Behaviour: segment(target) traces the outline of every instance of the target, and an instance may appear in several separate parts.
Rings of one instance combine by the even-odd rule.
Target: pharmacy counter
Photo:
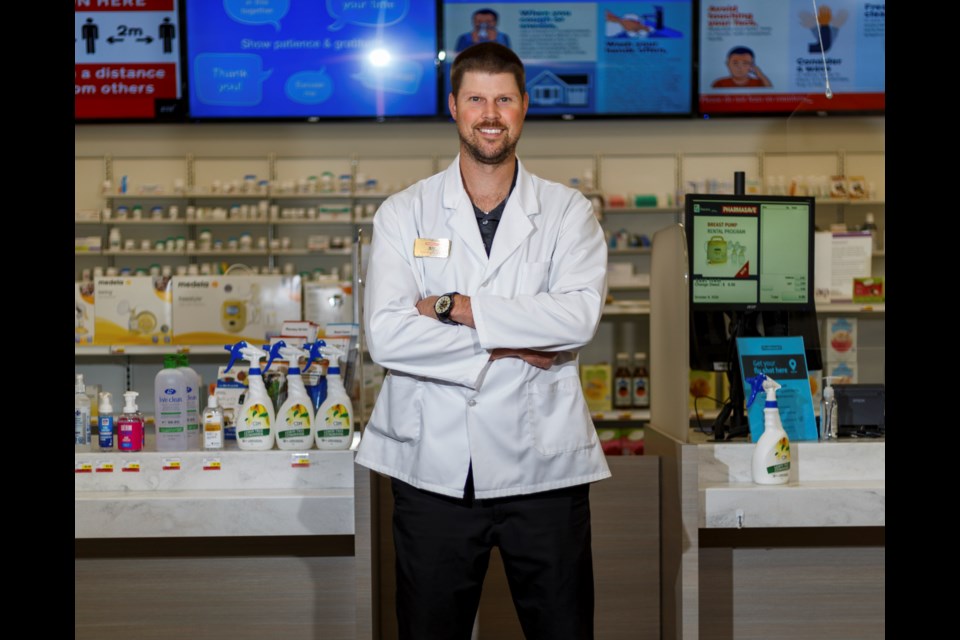
[[[279,636],[289,639],[341,638],[348,640],[372,638],[376,620],[374,550],[371,513],[371,472],[354,464],[354,451],[240,451],[233,446],[218,452],[155,452],[148,437],[147,450],[137,453],[75,453],[75,638],[104,639],[195,637],[238,640]],[[102,593],[133,593],[150,607],[103,607]]]
[[[829,442],[791,442],[791,474],[788,484],[765,486],[754,484],[751,477],[752,445],[745,443],[703,443],[696,446],[697,456],[699,505],[698,524],[699,528],[834,527],[885,527],[885,442],[881,440],[844,440]]]
[[[844,440],[831,442],[791,442],[791,475],[788,484],[767,486],[753,484],[751,477],[752,442],[712,442],[691,431],[684,443],[648,424],[644,451],[661,457],[661,490],[662,638],[683,640],[769,638],[774,627],[778,638],[883,638],[885,631],[885,442],[881,439]]]
[[[241,451],[235,448],[217,452],[141,452],[75,453],[75,538],[137,538],[160,537],[345,535],[354,534],[354,451]]]

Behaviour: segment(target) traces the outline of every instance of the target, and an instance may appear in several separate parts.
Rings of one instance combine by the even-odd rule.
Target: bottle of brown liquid
[[[613,404],[614,408],[621,408],[628,409],[632,407],[632,397],[631,393],[632,383],[632,373],[629,364],[629,355],[626,353],[618,353],[616,356],[616,367],[614,372],[613,389]]]
[[[631,399],[633,408],[648,408],[650,405],[649,388],[649,372],[647,368],[647,355],[643,352],[638,352],[634,354],[634,367],[632,372],[631,385]]]

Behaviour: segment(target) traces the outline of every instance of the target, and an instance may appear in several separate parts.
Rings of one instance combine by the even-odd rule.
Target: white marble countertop
[[[789,483],[782,485],[757,485],[752,482],[751,473],[752,443],[698,443],[699,527],[704,528],[829,527],[834,526],[885,526],[885,441],[861,439],[824,442],[791,442],[791,473]]]
[[[75,453],[75,538],[117,538],[302,535],[352,535],[354,531],[354,451],[240,451],[234,446],[223,451]]]

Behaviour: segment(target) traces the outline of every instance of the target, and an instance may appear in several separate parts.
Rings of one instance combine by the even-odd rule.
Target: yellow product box
[[[696,411],[701,415],[706,411],[717,409],[717,400],[719,398],[717,376],[715,372],[691,370],[689,373],[689,408]]]
[[[283,321],[301,319],[301,281],[299,275],[220,275],[216,276],[174,276],[172,281],[174,344],[232,344],[242,340],[261,347],[272,337],[281,333]]]
[[[593,364],[589,365],[581,365],[580,370],[582,388],[589,409],[592,413],[609,412],[612,407],[612,368],[610,364]]]
[[[169,276],[158,276],[140,275],[136,276],[104,276],[95,279],[95,344],[106,345],[170,345],[172,338],[171,288]]]
[[[95,286],[94,281],[85,281],[75,282],[75,345],[93,345],[95,333],[95,311],[94,307],[95,301]]]

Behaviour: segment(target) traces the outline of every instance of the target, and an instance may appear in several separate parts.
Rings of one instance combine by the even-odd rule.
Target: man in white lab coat
[[[481,43],[459,54],[452,67],[449,106],[460,136],[460,153],[449,168],[387,199],[376,214],[365,291],[365,327],[371,358],[389,371],[358,450],[357,463],[392,478],[395,507],[393,525],[397,562],[397,612],[401,640],[469,639],[492,546],[499,547],[519,618],[527,638],[585,640],[593,637],[594,598],[588,484],[611,476],[579,384],[577,352],[594,337],[604,305],[607,256],[603,233],[582,193],[528,173],[515,154],[528,106],[523,64],[511,50],[497,43]]]

